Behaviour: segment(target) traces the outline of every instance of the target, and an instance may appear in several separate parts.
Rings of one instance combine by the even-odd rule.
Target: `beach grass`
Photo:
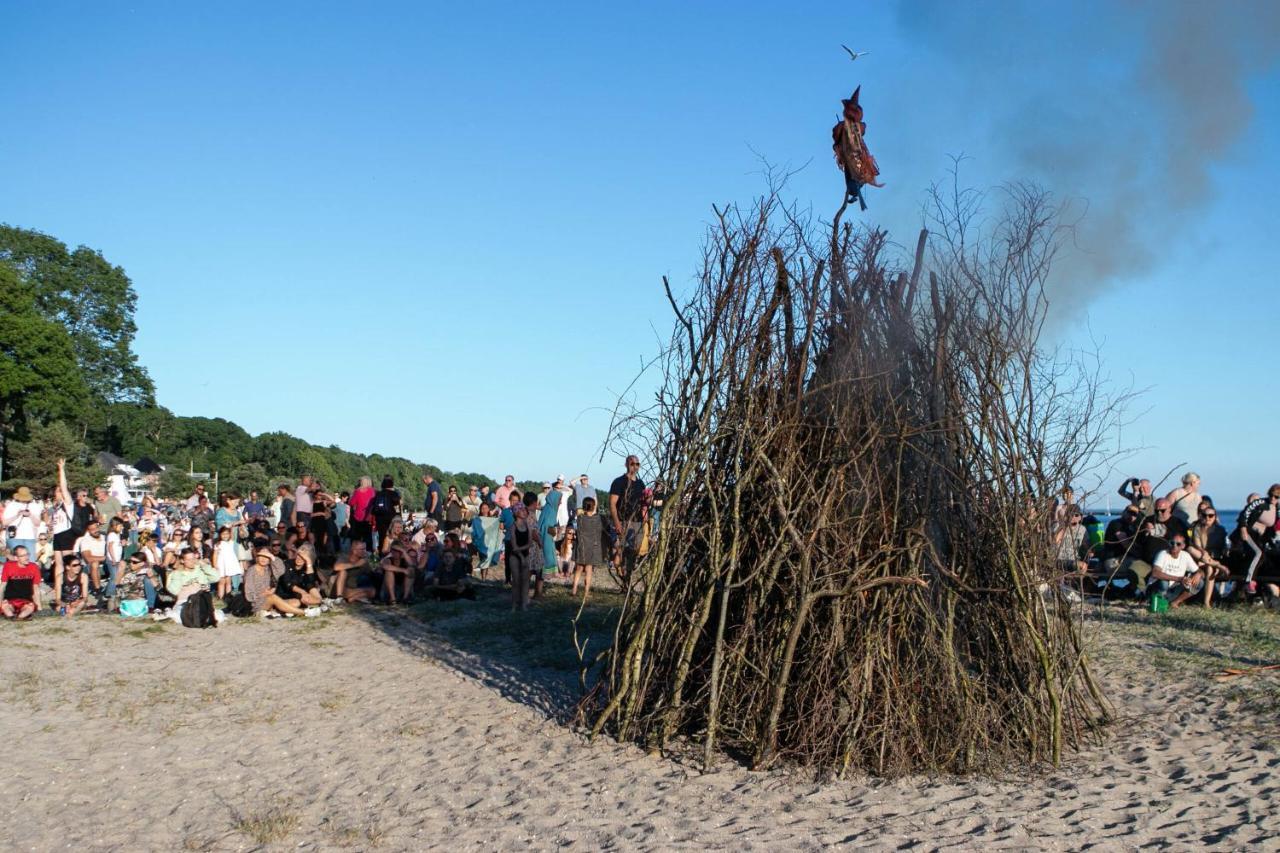
[[[264,845],[283,841],[299,827],[300,818],[296,811],[285,804],[277,803],[264,809],[244,814],[233,815],[233,828],[259,844]]]
[[[576,619],[578,642],[586,644],[586,656],[588,660],[610,643],[622,599],[621,593],[608,589],[594,590],[586,604],[571,596],[567,588],[558,584],[548,584],[543,597],[532,602],[527,610],[519,612],[511,610],[510,592],[497,583],[477,584],[477,600],[429,601],[417,603],[406,611],[410,618],[429,627],[432,634],[460,650],[486,657],[500,657],[514,663],[566,672],[576,672],[580,665],[574,646],[574,625]]]

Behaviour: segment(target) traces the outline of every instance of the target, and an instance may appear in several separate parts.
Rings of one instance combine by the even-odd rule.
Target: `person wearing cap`
[[[478,517],[480,513],[480,508],[483,502],[479,494],[479,489],[473,485],[468,488],[468,493],[461,499],[464,507],[465,521],[469,522]]]
[[[11,499],[5,506],[3,514],[3,523],[6,529],[7,546],[11,555],[17,547],[26,547],[28,555],[34,554],[38,528],[45,509],[43,503],[37,500],[27,485],[18,487]]]

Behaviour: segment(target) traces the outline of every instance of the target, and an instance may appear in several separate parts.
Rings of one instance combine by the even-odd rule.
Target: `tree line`
[[[361,477],[393,476],[409,505],[421,504],[425,488],[420,479],[427,472],[443,483],[464,487],[494,482],[492,478],[476,472],[451,472],[403,458],[354,453],[335,446],[317,446],[281,431],[254,436],[228,419],[177,415],[155,402],[155,385],[133,351],[137,295],[123,268],[107,261],[99,251],[82,246],[72,250],[51,235],[0,224],[0,487],[52,488],[58,458],[69,459],[68,476],[73,487],[92,485],[104,478],[92,459],[98,451],[111,452],[131,463],[144,456],[166,466],[158,490],[162,498],[189,495],[192,483],[186,472],[219,472],[219,488],[269,495],[279,483],[293,484],[302,473],[311,473],[333,489],[349,488]]]

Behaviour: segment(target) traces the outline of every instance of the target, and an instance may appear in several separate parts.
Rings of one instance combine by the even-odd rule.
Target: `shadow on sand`
[[[578,617],[578,641],[587,640],[586,659],[591,661],[610,642],[622,596],[613,591],[593,591],[591,601],[579,612],[579,601],[570,597],[565,586],[549,584],[543,598],[534,602],[526,612],[512,612],[509,592],[499,583],[477,583],[477,600],[421,601],[405,608],[358,604],[345,609],[352,617],[367,622],[405,652],[426,658],[499,692],[504,697],[528,706],[559,723],[573,720],[580,697],[579,676],[580,661],[574,647],[574,617]]]

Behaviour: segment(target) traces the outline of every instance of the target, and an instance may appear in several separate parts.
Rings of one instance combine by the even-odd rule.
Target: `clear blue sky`
[[[402,455],[444,467],[536,478],[588,469],[600,482],[621,468],[616,456],[597,461],[611,403],[671,325],[659,279],[688,282],[711,203],[748,200],[762,188],[758,156],[802,170],[789,185],[794,198],[825,216],[838,204],[842,181],[830,158],[829,131],[843,97],[861,82],[870,134],[888,188],[871,192],[869,218],[912,242],[926,186],[945,176],[949,155],[966,154],[963,177],[980,187],[1027,176],[1091,207],[1076,244],[1063,254],[1054,334],[1069,347],[1097,338],[1114,381],[1146,389],[1120,442],[1136,450],[1121,471],[1157,475],[1186,460],[1224,507],[1280,477],[1273,384],[1280,154],[1280,32],[1274,7],[1234,3],[1208,20],[1190,4],[1108,4],[658,3],[625,10],[602,4],[44,3],[9,4],[0,31],[0,74],[6,95],[0,220],[96,248],[129,271],[139,295],[137,352],[156,380],[159,402],[178,413],[228,417],[255,433],[274,429],[354,450]],[[839,43],[872,53],[851,64]]]

